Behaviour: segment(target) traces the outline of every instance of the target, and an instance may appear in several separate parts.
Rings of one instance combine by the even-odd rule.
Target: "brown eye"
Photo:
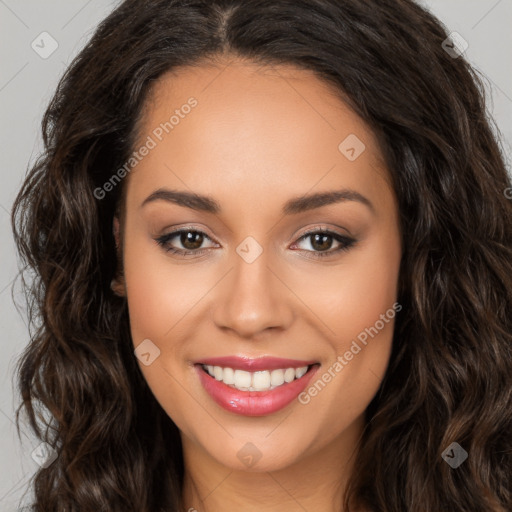
[[[182,231],[180,235],[180,243],[188,250],[195,250],[199,249],[203,242],[204,238],[203,234],[199,232],[193,231]]]
[[[302,240],[309,240],[311,249],[301,249],[311,253],[313,258],[327,256],[339,253],[341,251],[346,251],[356,243],[356,239],[327,230],[317,230],[308,232],[301,236],[295,246]],[[335,250],[330,250],[335,240],[340,245]]]
[[[180,230],[175,231],[157,238],[155,240],[165,251],[184,256],[189,255],[197,255],[202,254],[208,249],[206,248],[200,249],[206,239],[210,239],[206,234],[198,230],[185,228]],[[178,241],[184,249],[174,247],[175,242],[171,243],[173,240],[179,237]]]
[[[313,235],[309,235],[311,239],[311,246],[316,250],[321,251],[325,251],[331,248],[333,241],[333,236],[328,234],[318,233]]]

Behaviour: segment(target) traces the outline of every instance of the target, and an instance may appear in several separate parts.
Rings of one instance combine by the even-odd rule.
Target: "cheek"
[[[178,340],[187,339],[179,332],[187,323],[191,310],[204,294],[204,275],[198,276],[192,270],[183,271],[178,267],[169,264],[168,258],[158,247],[154,247],[140,236],[130,238],[129,232],[125,239],[124,272],[126,283],[131,335],[135,349],[145,340],[151,340],[150,350],[158,354],[148,365],[143,364],[142,359],[138,361],[139,367],[155,398],[180,429],[187,432],[188,426],[185,419],[195,403],[191,404],[190,393],[194,382],[187,381],[191,378],[178,363],[184,358],[182,352],[185,344]]]
[[[302,279],[298,289],[298,296],[307,297],[307,304],[314,312],[317,317],[316,324],[325,326],[322,330],[336,349],[337,354],[345,352],[350,346],[351,340],[378,322],[379,331],[382,331],[382,338],[387,337],[392,329],[394,310],[390,311],[391,320],[382,325],[381,316],[391,309],[396,300],[400,260],[400,249],[398,236],[393,233],[388,236],[373,237],[357,248],[343,255],[340,264],[308,270],[309,276],[307,280]]]
[[[374,325],[387,310],[391,308],[396,299],[398,278],[399,260],[391,254],[384,251],[374,250],[376,251],[368,251],[360,256],[359,260],[343,278],[343,291],[338,297],[337,309],[339,317],[336,327],[344,339],[356,337],[359,333]]]
[[[324,360],[322,368],[302,397],[302,403],[311,405],[318,412],[305,420],[314,423],[312,416],[326,414],[331,416],[330,424],[337,427],[324,433],[331,435],[335,430],[345,426],[347,421],[363,413],[377,391],[386,371],[392,347],[395,318],[401,308],[396,304],[398,277],[401,257],[398,237],[383,235],[362,246],[356,251],[348,253],[341,264],[318,273],[301,292],[308,295],[308,304],[322,322],[316,320],[316,324],[329,327],[322,329],[326,336],[330,349]],[[343,415],[337,414],[341,405],[343,409]]]
[[[127,236],[125,247],[124,267],[127,289],[130,323],[133,340],[135,345],[146,338],[162,341],[167,340],[165,344],[167,350],[168,342],[180,329],[180,323],[199,301],[209,287],[212,279],[197,267],[186,265],[180,267],[171,263],[163,250],[144,240],[133,238],[133,244]]]

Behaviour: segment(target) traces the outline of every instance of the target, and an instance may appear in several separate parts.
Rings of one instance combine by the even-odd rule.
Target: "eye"
[[[184,228],[162,236],[155,239],[158,244],[167,252],[183,256],[203,254],[208,249],[199,249],[205,239],[210,239],[204,232],[189,228]],[[178,237],[179,235],[179,242],[185,249],[174,248],[170,243],[170,241]]]
[[[355,239],[327,229],[320,229],[316,228],[308,231],[300,237],[298,241],[291,247],[295,247],[301,240],[309,240],[309,246],[313,248],[313,250],[306,249],[306,252],[312,252],[311,257],[316,258],[320,258],[333,255],[343,251],[347,251],[356,243]],[[330,250],[333,244],[335,240],[339,245],[336,249]]]
[[[350,248],[357,242],[355,239],[327,229],[318,229],[318,228],[305,233],[290,247],[295,248],[302,240],[309,240],[309,244],[312,250],[306,249],[300,249],[306,252],[311,253],[313,258],[323,257],[346,251]],[[200,248],[206,239],[211,240],[204,232],[189,228],[183,228],[154,239],[166,252],[182,256],[200,255],[206,252],[209,248]],[[178,242],[182,245],[183,249],[174,247],[170,242],[178,237]],[[336,249],[331,250],[334,241],[339,245]]]

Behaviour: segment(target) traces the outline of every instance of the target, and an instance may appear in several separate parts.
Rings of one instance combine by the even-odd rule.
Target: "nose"
[[[213,307],[213,319],[218,328],[227,331],[231,331],[243,338],[256,338],[261,333],[270,329],[279,330],[288,329],[293,320],[293,310],[292,303],[294,295],[279,272],[271,268],[264,251],[255,261],[249,263],[237,255],[234,261],[234,265],[219,285],[220,293],[216,295]]]

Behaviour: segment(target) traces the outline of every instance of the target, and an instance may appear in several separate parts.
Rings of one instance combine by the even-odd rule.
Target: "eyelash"
[[[357,240],[353,238],[348,237],[327,229],[321,229],[315,228],[304,233],[295,243],[307,238],[315,234],[322,234],[331,236],[337,241],[342,244],[337,250],[317,251],[302,250],[313,254],[312,258],[322,258],[345,251],[347,251],[356,244]],[[190,228],[183,228],[154,239],[158,245],[162,247],[166,252],[185,257],[191,255],[197,256],[205,253],[209,248],[194,250],[194,251],[178,249],[168,246],[169,241],[181,234],[190,232],[204,235],[207,238],[211,240],[203,231]]]

